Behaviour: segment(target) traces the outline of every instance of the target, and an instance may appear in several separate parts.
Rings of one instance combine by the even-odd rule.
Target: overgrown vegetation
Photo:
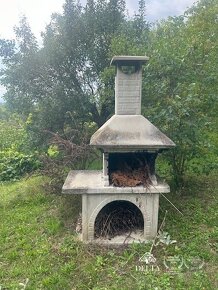
[[[1,109],[2,117],[0,120],[0,182],[2,181],[15,180],[26,174],[34,171],[39,168],[40,168],[41,164],[39,160],[39,155],[37,151],[33,151],[29,146],[28,138],[26,128],[26,123],[19,116],[15,115],[10,115],[8,111],[2,105]]]
[[[217,289],[217,268],[218,262],[217,251],[218,247],[217,214],[218,201],[217,196],[217,179],[215,175],[208,176],[192,176],[192,182],[188,187],[184,188],[181,197],[172,192],[168,197],[184,215],[180,215],[163,197],[160,201],[160,225],[167,211],[161,237],[157,239],[152,251],[156,263],[146,265],[146,253],[150,251],[152,244],[134,244],[130,246],[124,245],[118,248],[111,248],[85,245],[80,242],[75,232],[77,216],[81,209],[81,201],[76,197],[71,198],[51,195],[46,194],[46,189],[42,189],[42,185],[46,182],[45,178],[36,177],[14,183],[2,185],[0,189],[0,285],[2,289],[26,289],[30,290],[41,289],[74,289],[78,290],[91,289],[99,290],[114,289],[159,289],[163,290],[178,289],[198,290],[203,289],[212,290]],[[184,262],[181,266],[181,258]]]
[[[138,14],[127,18],[124,0],[89,0],[84,8],[74,0],[65,0],[63,15],[54,14],[43,35],[43,43],[40,48],[24,16],[15,30],[17,39],[13,41],[0,39],[0,54],[4,67],[1,71],[0,81],[8,90],[4,96],[5,104],[0,107],[0,289],[149,289],[191,289],[217,289],[217,190],[217,138],[216,125],[217,121],[218,69],[218,31],[217,26],[218,4],[217,0],[201,0],[181,16],[168,19],[152,25],[146,21],[145,1],[140,0]],[[80,198],[49,195],[50,191],[60,194],[60,188],[69,169],[97,168],[102,166],[98,153],[91,151],[88,145],[90,137],[114,112],[114,70],[108,66],[113,55],[144,55],[145,51],[150,58],[149,64],[144,68],[142,113],[174,141],[178,147],[159,156],[157,170],[178,189],[167,196],[184,215],[180,215],[163,197],[160,204],[160,223],[164,220],[161,232],[155,241],[155,245],[144,244],[111,248],[91,247],[78,241],[75,231],[75,223],[81,208]],[[41,176],[15,181],[30,173],[34,173],[39,168]]]
[[[182,186],[186,174],[190,169],[190,164],[197,164],[200,156],[210,153],[213,157],[204,162],[205,172],[209,172],[217,163],[217,156],[214,148],[217,142],[217,134],[213,133],[216,127],[217,119],[218,70],[217,66],[218,58],[218,33],[217,24],[218,4],[216,0],[200,0],[183,15],[165,20],[152,25],[146,20],[146,4],[144,0],[139,0],[139,9],[135,16],[127,17],[124,0],[89,0],[84,8],[75,0],[66,0],[63,8],[63,14],[54,14],[43,35],[43,45],[39,47],[25,17],[20,20],[20,24],[15,28],[16,40],[10,40],[0,39],[0,54],[4,67],[1,71],[0,81],[7,88],[7,92],[4,96],[8,113],[4,111],[1,118],[10,118],[15,112],[20,121],[26,123],[25,129],[31,153],[38,151],[47,153],[52,132],[64,140],[71,141],[75,144],[80,144],[82,137],[75,136],[74,131],[84,132],[85,136],[89,136],[114,113],[114,69],[109,67],[111,57],[115,55],[142,55],[147,54],[150,58],[149,64],[144,69],[143,92],[143,114],[169,136],[178,146],[165,155],[165,162],[169,163],[170,174],[174,177],[175,186]],[[3,143],[8,139],[2,136]],[[83,157],[83,164],[87,164]]]

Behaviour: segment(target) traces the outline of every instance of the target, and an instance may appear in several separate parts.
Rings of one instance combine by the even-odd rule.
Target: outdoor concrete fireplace
[[[87,170],[71,171],[68,175],[63,187],[62,193],[67,194],[82,194],[82,241],[86,242],[115,243],[121,243],[142,242],[155,238],[157,231],[159,203],[159,197],[160,193],[168,193],[170,190],[168,185],[155,174],[155,161],[158,154],[164,149],[168,149],[176,145],[170,139],[144,117],[141,114],[141,96],[142,74],[142,65],[148,61],[148,57],[144,56],[115,56],[110,63],[116,67],[115,88],[115,114],[100,128],[94,133],[90,141],[90,146],[95,146],[101,150],[103,154],[103,171]]]

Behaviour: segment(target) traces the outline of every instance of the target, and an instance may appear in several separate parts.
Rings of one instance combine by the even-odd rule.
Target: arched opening
[[[144,227],[144,219],[142,213],[138,207],[131,202],[127,201],[117,200],[119,201],[114,201],[109,203],[102,208],[98,214],[95,220],[94,230],[94,234],[95,238],[104,238],[111,239],[117,236],[129,235],[139,230],[143,231]]]

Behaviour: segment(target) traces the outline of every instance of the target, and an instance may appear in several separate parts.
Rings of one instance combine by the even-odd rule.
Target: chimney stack
[[[115,115],[141,115],[141,101],[142,79],[142,64],[144,64],[150,59],[146,56],[114,56],[110,64],[116,66],[115,89]]]

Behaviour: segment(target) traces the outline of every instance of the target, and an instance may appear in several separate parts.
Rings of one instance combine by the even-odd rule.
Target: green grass
[[[154,247],[153,253],[157,260],[156,265],[153,270],[144,263],[139,261],[140,257],[150,249],[150,244],[133,245],[116,248],[98,246],[84,245],[78,241],[75,232],[75,222],[81,207],[80,197],[65,197],[47,194],[43,186],[45,179],[41,177],[35,177],[17,182],[0,186],[0,289],[67,289],[92,289],[96,290],[111,289],[130,289],[134,290],[141,289],[188,289],[192,290],[207,289],[218,289],[216,282],[218,261],[217,254],[218,245],[217,216],[218,201],[217,196],[217,179],[215,175],[209,177],[203,176],[193,177],[189,180],[191,186],[184,188],[181,195],[174,193],[169,194],[168,198],[182,211],[183,217],[162,197],[160,201],[160,224],[167,210],[164,228],[177,242],[168,246],[161,244]],[[169,262],[170,257],[184,258],[189,267],[194,258],[204,262],[202,269],[198,269],[199,263],[188,270],[184,265],[178,273],[169,273],[164,265],[164,258]]]

